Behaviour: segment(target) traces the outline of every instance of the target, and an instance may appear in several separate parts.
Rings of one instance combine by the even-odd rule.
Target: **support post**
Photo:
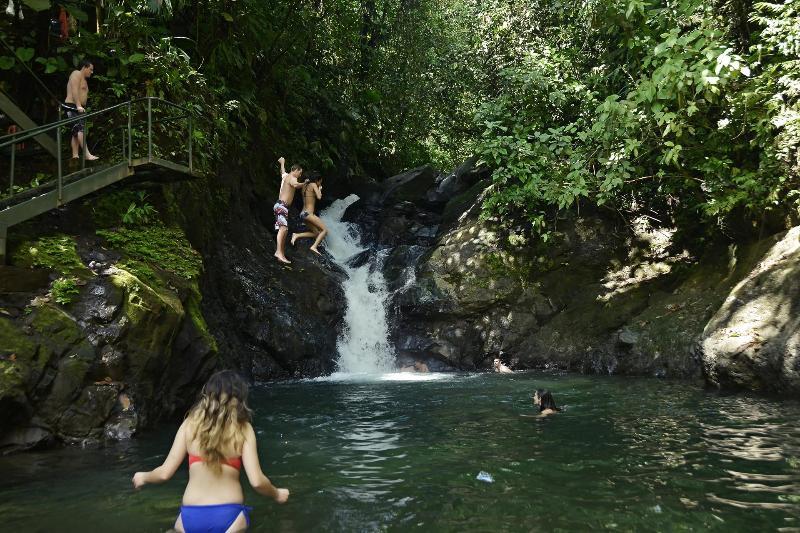
[[[10,181],[9,196],[13,198],[14,192],[14,186],[15,166],[15,162],[16,144],[11,144],[11,152],[10,175]]]
[[[58,126],[56,129],[57,149],[57,174],[58,196],[58,204],[61,205],[62,195],[62,149],[61,145],[62,137],[62,127]],[[59,107],[59,122],[61,119],[61,110]]]
[[[148,97],[148,106],[147,110],[148,120],[148,162],[152,162],[152,98]]]
[[[0,265],[6,265],[7,238],[7,226],[0,224]]]
[[[128,147],[128,153],[127,155],[128,161],[129,168],[132,164],[132,130],[131,132],[132,124],[132,105],[130,101],[128,103],[128,123],[127,127]]]
[[[192,118],[190,115],[188,118],[188,167],[191,174],[193,168],[192,137],[193,137]]]
[[[84,121],[83,136],[83,146],[81,150],[81,157],[80,155],[81,163],[81,170],[85,169],[86,163],[86,155],[88,151],[88,121]]]

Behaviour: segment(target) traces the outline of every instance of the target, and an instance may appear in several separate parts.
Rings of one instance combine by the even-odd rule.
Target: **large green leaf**
[[[24,62],[27,62],[34,58],[35,52],[33,48],[23,48],[21,47],[16,49],[16,54],[19,59]]]
[[[15,61],[13,57],[9,56],[0,56],[0,69],[4,70],[8,70],[13,68]]]
[[[23,0],[23,4],[35,11],[43,11],[49,9],[51,5],[49,0]]]
[[[68,4],[63,6],[74,18],[81,22],[87,22],[89,17],[87,13],[73,4]]]

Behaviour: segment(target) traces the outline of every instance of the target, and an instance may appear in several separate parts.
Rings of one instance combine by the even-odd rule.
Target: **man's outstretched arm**
[[[280,164],[281,176],[285,175],[286,174],[285,167],[285,159],[284,157],[280,157],[278,160]]]

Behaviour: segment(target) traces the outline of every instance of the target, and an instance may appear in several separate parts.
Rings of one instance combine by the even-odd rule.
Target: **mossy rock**
[[[16,398],[24,402],[27,386],[31,378],[41,373],[47,361],[42,359],[37,345],[13,321],[0,317],[0,401],[9,398]],[[3,416],[0,412],[0,421]]]
[[[69,348],[80,343],[85,337],[72,316],[56,306],[50,304],[46,304],[36,308],[30,319],[30,325],[41,338],[41,343],[53,350],[59,356],[63,355]]]
[[[117,348],[125,353],[131,373],[130,378],[136,382],[145,382],[152,381],[148,375],[153,366],[164,367],[168,362],[172,340],[185,316],[185,311],[179,297],[175,292],[168,289],[153,287],[144,283],[132,273],[118,268],[110,277],[111,283],[125,291],[120,320],[127,322],[127,332]],[[162,359],[154,362],[157,357]]]
[[[110,417],[117,401],[120,388],[116,385],[95,384],[83,388],[78,398],[65,411],[58,422],[58,432],[64,437],[77,439],[88,438],[97,439],[101,438],[105,421]]]
[[[185,309],[187,317],[191,320],[194,327],[203,340],[210,348],[214,352],[218,352],[216,340],[210,332],[200,307],[201,295],[195,281],[194,289],[185,303]]]
[[[202,271],[202,259],[199,253],[193,249],[180,228],[154,225],[142,227],[118,228],[114,230],[98,230],[96,234],[106,240],[110,246],[122,252],[128,260],[123,265],[143,281],[163,285],[164,281],[156,274],[157,270],[165,271],[185,280],[197,279]]]
[[[12,263],[17,266],[28,267],[41,267],[50,269],[67,276],[76,276],[83,279],[90,277],[94,274],[83,264],[77,252],[77,244],[74,237],[61,234],[45,236],[20,244],[12,255]]]

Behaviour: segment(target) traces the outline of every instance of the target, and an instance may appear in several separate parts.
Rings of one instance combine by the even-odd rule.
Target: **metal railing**
[[[0,137],[0,151],[10,147],[10,169],[9,192],[2,200],[7,201],[27,191],[16,191],[14,185],[17,145],[38,135],[55,130],[57,149],[57,165],[56,180],[45,185],[57,184],[58,190],[59,203],[62,197],[62,188],[66,179],[85,172],[86,161],[85,156],[88,149],[88,120],[100,117],[108,118],[113,112],[122,113],[127,112],[127,123],[107,130],[110,138],[115,131],[122,130],[122,157],[131,167],[134,163],[134,140],[136,128],[144,124],[134,121],[134,106],[141,104],[146,105],[146,125],[147,153],[146,162],[154,162],[153,125],[167,123],[187,119],[188,138],[186,142],[187,158],[187,165],[189,172],[193,171],[192,143],[193,133],[192,115],[189,109],[169,101],[155,97],[142,97],[115,105],[98,111],[81,113],[74,117],[62,119],[60,107],[58,121],[33,128],[13,133]],[[80,170],[64,175],[63,170],[63,149],[62,128],[71,127],[82,120],[84,124],[83,146],[79,147],[80,153]],[[181,110],[183,114],[165,118],[153,118],[154,104],[163,105],[170,109]]]

